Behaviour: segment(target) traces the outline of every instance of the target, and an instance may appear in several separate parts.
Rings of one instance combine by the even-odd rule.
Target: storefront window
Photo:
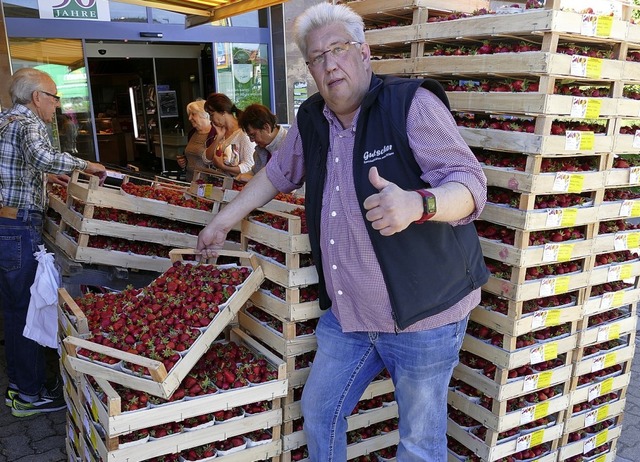
[[[26,67],[36,68],[49,74],[57,85],[58,93],[61,97],[60,108],[56,116],[57,124],[51,127],[52,138],[53,144],[64,151],[71,152],[85,159],[95,160],[94,136],[92,126],[88,85],[81,40],[51,39],[31,39],[9,38],[9,49],[13,71]]]
[[[37,0],[3,0],[2,3],[5,17],[30,18],[38,18],[39,16],[38,4]]]
[[[121,3],[110,0],[109,4],[110,14],[112,22],[136,22],[147,23],[147,8],[142,6],[125,3]]]
[[[216,43],[216,68],[218,87],[218,91],[225,94],[236,103],[239,108],[243,109],[254,102],[270,106],[269,70],[268,61],[267,44]]]
[[[152,11],[152,18],[154,23],[159,24],[173,24],[184,25],[185,21],[186,15],[179,13],[154,8],[150,11]]]

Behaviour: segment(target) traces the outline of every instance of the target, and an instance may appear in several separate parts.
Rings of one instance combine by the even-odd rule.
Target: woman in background
[[[205,100],[197,100],[188,104],[186,107],[188,118],[193,127],[188,136],[188,143],[184,150],[184,154],[177,156],[176,160],[181,169],[186,169],[186,176],[185,181],[191,182],[193,179],[194,169],[203,168],[207,168],[208,161],[206,160],[205,153],[206,149],[214,143],[217,135],[216,127],[212,125],[210,115],[204,108]]]
[[[234,176],[250,172],[254,164],[253,156],[255,145],[240,127],[237,119],[242,113],[228,97],[221,93],[212,93],[207,99],[204,107],[211,117],[212,124],[218,129],[218,135],[214,144],[206,150],[206,159],[212,163],[214,167],[226,173]]]

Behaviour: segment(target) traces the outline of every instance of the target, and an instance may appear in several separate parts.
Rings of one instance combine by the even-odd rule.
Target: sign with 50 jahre
[[[108,0],[38,0],[39,14],[41,19],[55,19],[86,20],[110,21],[110,13]]]

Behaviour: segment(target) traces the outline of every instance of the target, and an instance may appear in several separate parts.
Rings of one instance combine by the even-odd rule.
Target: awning
[[[260,9],[265,8],[285,2],[287,0],[117,0],[121,2],[134,4],[142,6],[162,9],[180,13],[187,15],[185,26],[188,28],[202,24],[220,20],[233,16]]]

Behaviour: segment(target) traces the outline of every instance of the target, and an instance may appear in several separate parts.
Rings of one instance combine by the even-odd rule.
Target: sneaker
[[[18,395],[19,392],[17,388],[10,386],[9,386],[6,391],[5,396],[5,404],[10,407],[11,407],[13,398]]]
[[[53,412],[65,409],[66,407],[66,403],[62,397],[54,399],[46,398],[43,393],[37,401],[33,402],[28,402],[23,400],[17,395],[12,399],[11,412],[14,417],[27,417],[38,413]]]

